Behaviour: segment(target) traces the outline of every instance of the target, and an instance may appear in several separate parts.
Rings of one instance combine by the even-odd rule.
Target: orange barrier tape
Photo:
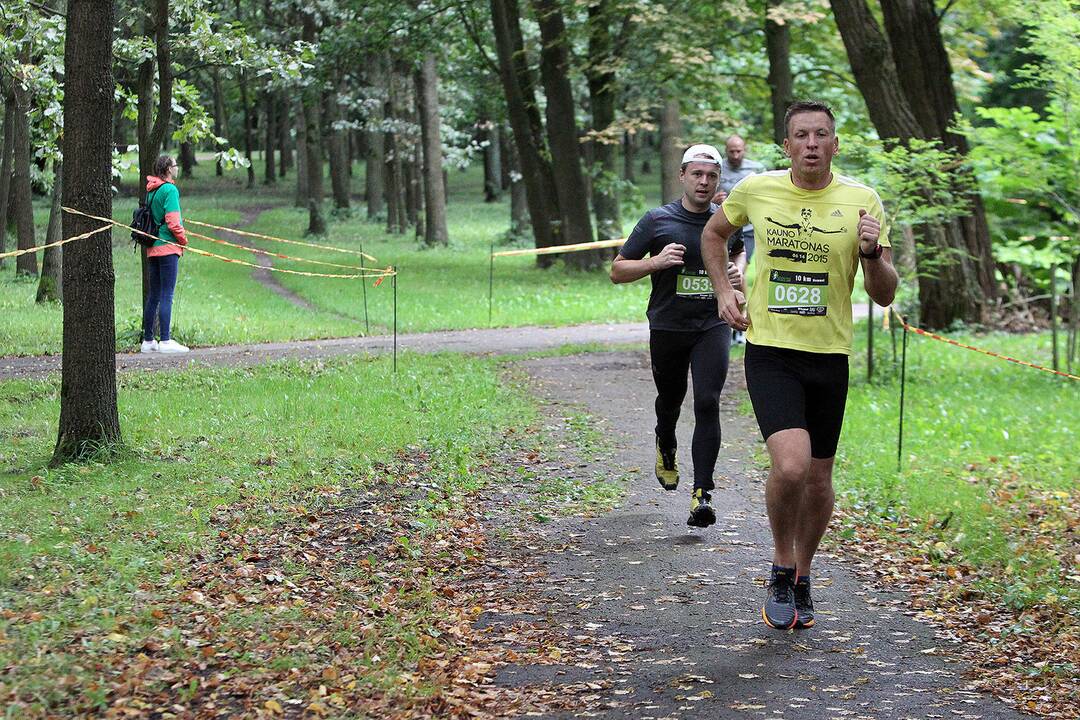
[[[282,238],[209,224],[188,219],[185,224],[197,225],[240,235],[258,238],[281,243],[291,244],[349,254],[361,256],[373,262],[378,262],[375,257],[363,252],[349,249],[306,242]]]
[[[363,271],[367,269],[359,266],[346,265],[292,256],[285,254],[273,252],[250,246],[246,246],[194,232],[190,230],[186,230],[187,234],[193,237],[223,245],[240,249],[256,254],[312,264]]]
[[[169,244],[176,245],[196,254],[221,260],[221,261],[269,271],[311,277],[340,278],[354,279],[381,278],[397,274],[397,272],[389,269],[352,274],[341,274],[319,273],[300,271],[274,267],[272,266],[266,267],[245,261],[221,256],[201,249],[188,246],[181,246],[177,243],[165,241]],[[114,220],[93,215],[69,208],[63,207],[64,211],[102,221],[156,239],[160,239],[155,236],[135,230]]]
[[[86,238],[102,232],[106,230],[111,229],[111,225],[105,225],[94,230],[75,236],[43,245],[30,248],[2,253],[0,253],[0,259],[19,256],[52,247],[61,246],[70,242]]]
[[[981,353],[986,355],[1067,378],[1074,380],[1080,380],[1080,376],[1070,374],[998,353],[962,343],[925,330],[909,324],[899,312],[890,307],[891,312],[895,313],[904,328],[920,335],[944,342],[951,345]]]
[[[608,240],[547,247],[515,250],[492,253],[492,257],[501,257],[527,255],[546,255],[606,248],[619,247],[625,242],[626,238]]]

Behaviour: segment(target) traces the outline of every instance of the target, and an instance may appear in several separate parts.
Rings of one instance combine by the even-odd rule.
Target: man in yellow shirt
[[[839,147],[832,110],[822,102],[802,101],[792,104],[786,112],[784,148],[792,168],[750,176],[737,185],[704,228],[701,238],[703,261],[714,286],[720,318],[734,329],[746,329],[745,373],[748,390],[772,462],[766,486],[766,501],[774,548],[767,598],[761,612],[765,622],[773,628],[808,627],[814,624],[814,610],[810,592],[811,562],[833,511],[832,471],[845,408],[852,335],[851,294],[859,262],[863,268],[865,291],[883,307],[892,303],[898,282],[888,238],[888,224],[876,191],[831,170],[831,162]],[[756,230],[759,262],[745,315],[736,292],[726,278],[728,236],[749,222]]]

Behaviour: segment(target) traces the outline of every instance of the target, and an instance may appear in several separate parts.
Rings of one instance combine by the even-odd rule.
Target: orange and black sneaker
[[[767,598],[762,608],[762,616],[765,623],[769,626],[776,629],[789,629],[796,625],[798,614],[795,601],[795,569],[779,567],[773,564],[770,576]]]
[[[657,438],[656,445],[656,451],[655,474],[660,486],[665,490],[672,491],[676,490],[679,482],[679,476],[676,458],[676,449],[673,447],[670,451],[662,450],[659,441]]]
[[[813,601],[811,597],[811,584],[809,576],[799,576],[795,582],[793,591],[797,616],[794,628],[808,628],[813,626],[815,622]]]

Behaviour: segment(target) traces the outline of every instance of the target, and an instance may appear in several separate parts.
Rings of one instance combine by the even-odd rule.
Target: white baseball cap
[[[709,162],[717,165],[721,164],[721,156],[718,150],[713,146],[705,144],[695,144],[688,148],[683,154],[681,164],[684,165],[691,162]]]

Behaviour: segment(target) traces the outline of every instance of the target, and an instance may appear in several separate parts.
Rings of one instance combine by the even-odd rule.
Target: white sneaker
[[[141,344],[140,353],[152,353],[159,352],[159,346],[157,340],[144,340]]]
[[[189,348],[171,339],[169,340],[161,341],[158,346],[157,351],[161,353],[184,353],[189,352]]]

